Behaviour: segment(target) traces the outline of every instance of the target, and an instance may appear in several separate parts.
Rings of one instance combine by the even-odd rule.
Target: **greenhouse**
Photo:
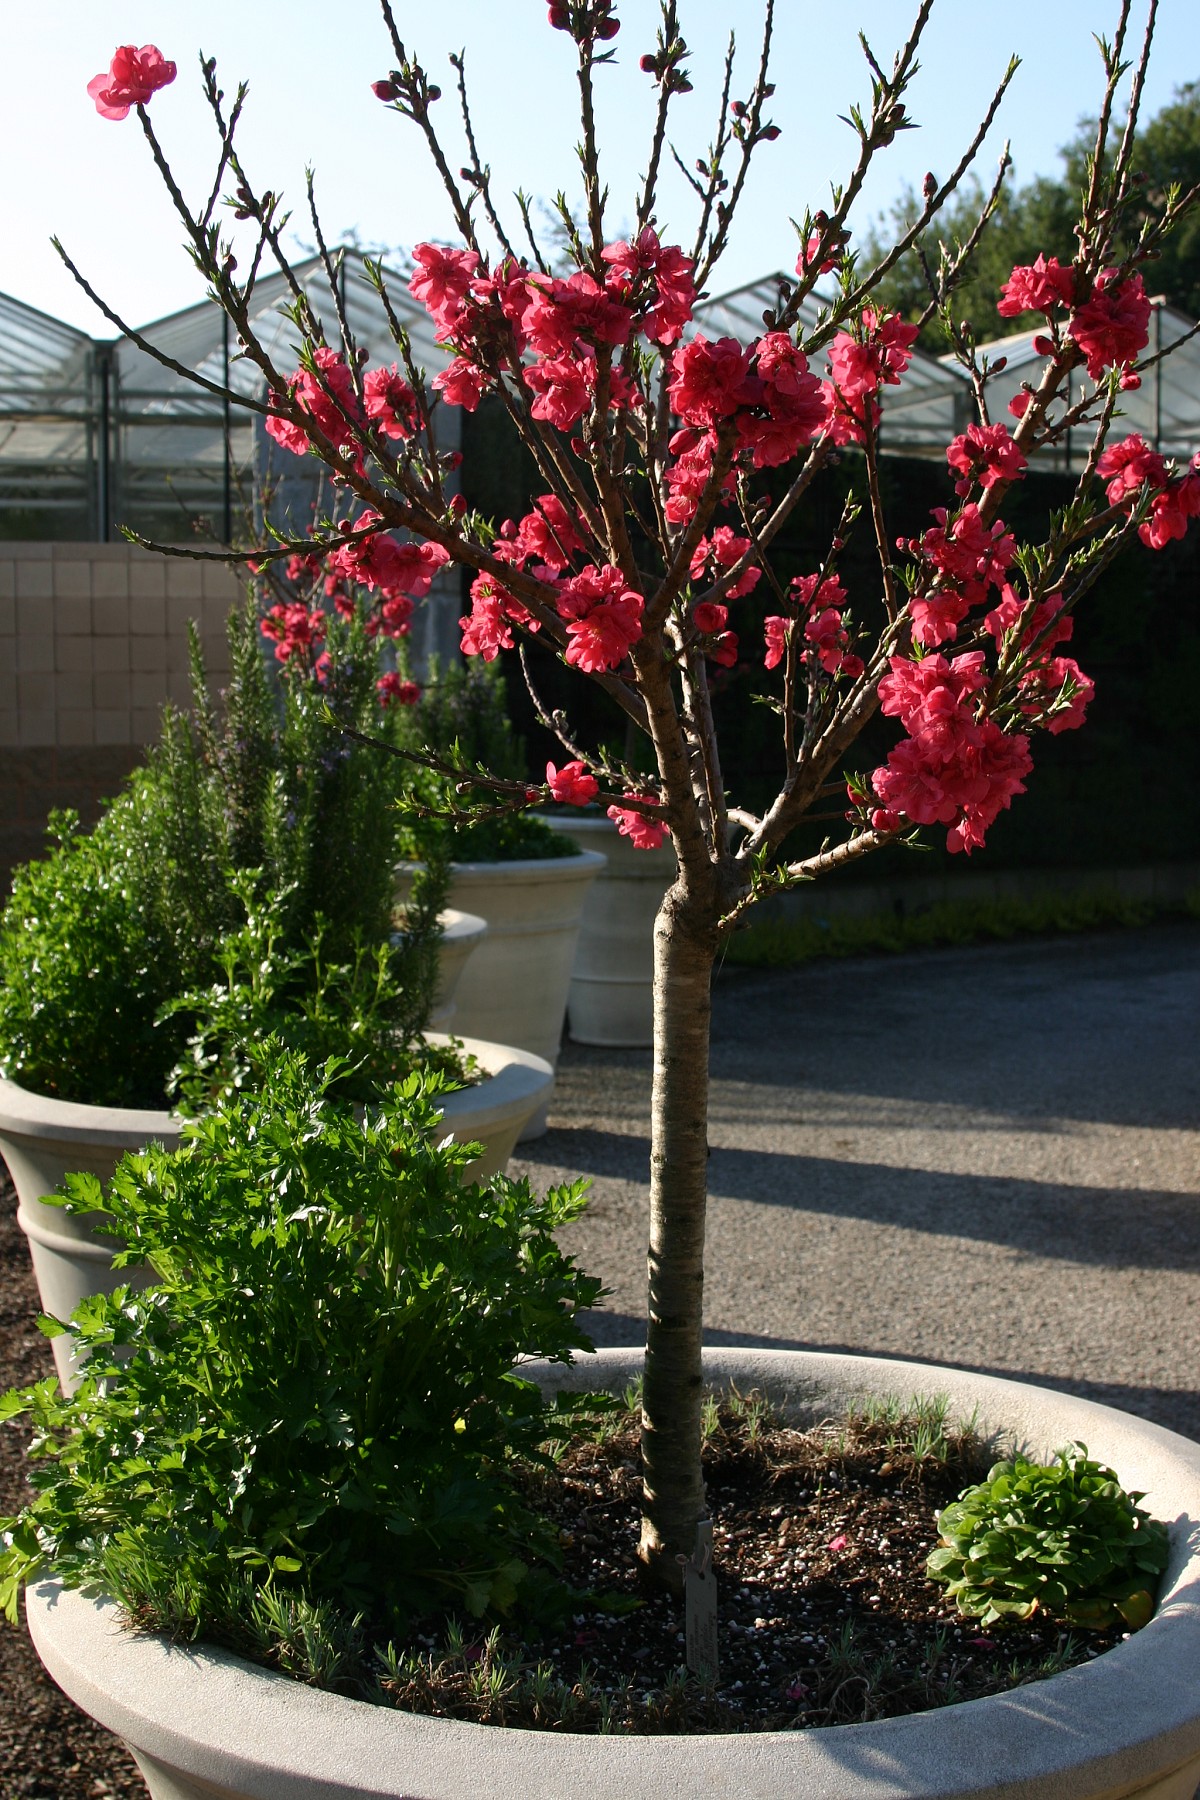
[[[1145,355],[1150,364],[1138,388],[1122,392],[1114,429],[1116,437],[1135,433],[1163,456],[1175,458],[1182,464],[1190,460],[1200,442],[1200,342],[1195,321],[1160,297],[1151,301],[1150,341]],[[979,354],[995,362],[1003,356],[1005,363],[989,380],[988,389],[994,418],[1005,418],[1007,406],[1026,380],[1036,380],[1044,358],[1034,345],[1041,332],[1030,331],[979,345]],[[1083,470],[1093,434],[1086,424],[1073,433],[1068,430],[1058,446],[1047,446],[1040,456],[1042,466],[1075,474]],[[1069,406],[1077,403],[1090,386],[1081,367],[1069,372]]]
[[[293,519],[302,530],[320,496],[314,465],[284,456],[266,439],[258,416],[237,409],[187,380],[189,371],[248,395],[262,390],[258,372],[238,357],[225,314],[207,300],[139,329],[136,335],[177,366],[166,366],[130,336],[98,341],[7,296],[0,296],[0,538],[111,542],[125,525],[159,541],[178,541],[199,533],[227,543],[237,536],[265,479],[274,483],[273,516]],[[339,296],[350,330],[374,363],[393,361],[397,353],[384,308],[357,252],[340,259]],[[282,370],[296,366],[295,325],[281,309],[290,295],[283,274],[261,277],[255,289],[251,321],[266,351]],[[404,278],[391,273],[389,298],[419,365],[433,370],[445,362],[426,311],[410,298]],[[337,310],[321,261],[315,257],[296,265],[294,274],[334,344],[339,336]],[[457,417],[442,408],[441,429],[446,449],[457,442]]]
[[[190,372],[247,395],[262,392],[259,372],[239,357],[224,313],[207,300],[138,329],[137,335],[97,340],[8,296],[0,295],[0,539],[104,542],[117,540],[124,525],[155,541],[245,539],[265,486],[272,491],[271,516],[303,533],[323,499],[317,464],[288,457],[266,438],[260,416],[240,409],[187,379]],[[1140,389],[1121,396],[1121,418],[1164,454],[1187,459],[1200,436],[1200,344],[1193,321],[1164,302],[1155,302],[1150,355],[1179,344],[1179,352],[1151,366]],[[885,454],[938,458],[973,415],[970,382],[951,357],[933,358],[917,350],[897,388],[888,388],[879,443]],[[338,295],[350,330],[373,364],[395,360],[396,350],[384,305],[356,250],[341,254]],[[728,335],[746,343],[759,334],[787,278],[776,274],[699,304],[693,327],[711,339]],[[296,329],[285,309],[290,290],[278,272],[258,280],[251,319],[264,348],[281,370],[296,366]],[[431,372],[447,362],[425,309],[411,299],[404,276],[387,270],[389,304],[410,338],[415,362]],[[1039,359],[1032,331],[981,346],[992,359],[1007,358],[990,386],[997,418]],[[339,341],[338,311],[321,260],[312,256],[293,271],[333,343]],[[1066,436],[1061,447],[1044,455],[1043,466],[1074,470],[1083,465],[1083,436]],[[435,415],[443,448],[459,447],[460,413],[444,406]],[[812,294],[803,303],[799,320],[806,331],[817,329],[824,301]],[[1071,374],[1072,401],[1082,394],[1080,371]]]
[[[1147,357],[1151,362],[1140,387],[1122,394],[1118,413],[1119,435],[1135,432],[1160,453],[1186,463],[1200,441],[1200,334],[1195,321],[1160,298],[1154,300]],[[941,458],[950,439],[963,431],[974,416],[971,384],[952,354],[936,359],[916,350],[898,386],[885,391],[879,445],[883,453]],[[765,313],[775,308],[781,286],[787,286],[789,277],[775,274],[697,307],[697,326],[711,339],[727,334],[745,343],[762,333]],[[1006,359],[987,384],[992,419],[1006,419],[1008,403],[1045,359],[1033,345],[1041,330],[1030,330],[978,346],[993,364]],[[1040,453],[1038,467],[1050,471],[1078,473],[1084,465],[1092,432],[1083,428]],[[824,303],[819,295],[809,295],[801,306],[800,321],[806,333],[816,330]],[[1079,401],[1089,384],[1082,368],[1069,372],[1070,405]]]

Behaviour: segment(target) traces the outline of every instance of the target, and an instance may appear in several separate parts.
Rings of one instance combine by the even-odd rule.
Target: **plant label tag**
[[[702,1680],[715,1684],[718,1676],[717,1586],[713,1562],[713,1528],[711,1518],[698,1523],[695,1549],[691,1559],[683,1559],[686,1643],[686,1661],[688,1670]]]

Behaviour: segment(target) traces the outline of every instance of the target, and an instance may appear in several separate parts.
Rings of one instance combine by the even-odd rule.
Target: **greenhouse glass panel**
[[[241,355],[224,313],[209,299],[141,328],[136,336],[101,342],[0,294],[0,537],[108,541],[126,526],[155,541],[244,540],[261,527],[261,495],[269,490],[272,519],[281,528],[305,533],[326,502],[322,468],[313,458],[293,458],[267,438],[260,414],[238,408],[188,378],[191,373],[253,399],[263,398],[266,384],[258,367]],[[334,348],[343,345],[338,307],[356,344],[373,365],[399,357],[384,306],[356,251],[347,251],[341,260],[336,301],[318,257],[296,264],[294,274]],[[257,281],[249,322],[275,367],[286,376],[297,366],[299,333],[285,311],[292,294],[283,274],[273,273]],[[432,375],[449,360],[436,343],[428,314],[410,297],[404,276],[386,270],[387,297],[398,323],[410,333],[413,360]],[[437,408],[437,434],[443,449],[458,448],[459,423],[451,408]],[[152,350],[179,366],[168,368]]]

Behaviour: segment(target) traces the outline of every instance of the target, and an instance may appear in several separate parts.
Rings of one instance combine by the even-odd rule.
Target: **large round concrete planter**
[[[568,1000],[568,1030],[575,1042],[616,1047],[647,1047],[653,1043],[653,928],[658,909],[677,872],[676,856],[668,840],[657,850],[637,850],[609,819],[559,818],[546,821],[583,848],[602,849],[609,863],[586,902]]]
[[[129,1744],[157,1800],[460,1800],[472,1794],[500,1800],[1017,1800],[1191,1800],[1200,1776],[1200,1446],[1115,1410],[1007,1381],[927,1365],[798,1352],[721,1350],[705,1354],[709,1380],[763,1388],[801,1421],[826,1416],[867,1394],[946,1393],[960,1416],[978,1406],[984,1428],[1001,1428],[1041,1455],[1076,1437],[1115,1468],[1127,1485],[1145,1490],[1151,1512],[1172,1522],[1172,1556],[1156,1616],[1145,1629],[1095,1661],[1014,1692],[891,1721],[793,1733],[627,1739],[517,1731],[404,1715],[309,1689],[220,1651],[138,1636],[120,1628],[112,1605],[43,1582],[26,1594],[31,1634],[46,1667],[73,1699]],[[640,1352],[610,1351],[545,1377],[547,1385],[624,1387],[640,1367]]]
[[[43,1204],[42,1197],[60,1189],[68,1172],[89,1172],[107,1181],[122,1155],[156,1141],[174,1149],[180,1141],[180,1123],[170,1112],[90,1106],[35,1094],[0,1076],[0,1148],[18,1196],[18,1222],[28,1238],[43,1311],[65,1322],[85,1297],[139,1279],[139,1270],[113,1270],[114,1240],[93,1231],[90,1216]],[[448,1133],[460,1142],[480,1141],[485,1151],[470,1167],[470,1176],[481,1179],[505,1167],[528,1116],[546,1102],[554,1074],[546,1061],[514,1047],[465,1038],[465,1049],[476,1057],[487,1076],[475,1086],[447,1095],[442,1105]],[[51,1340],[61,1382],[69,1388],[79,1377],[72,1358],[72,1339],[65,1334]],[[431,1041],[446,1041],[445,1033],[429,1033]]]
[[[454,1030],[524,1048],[556,1065],[580,923],[589,889],[604,867],[604,857],[588,850],[578,856],[497,863],[454,863],[450,896],[454,904],[486,919],[489,932],[460,978],[456,993]],[[530,1119],[522,1135],[528,1139],[546,1130],[545,1104]],[[400,864],[396,874],[398,899],[403,903],[411,880],[411,867]]]

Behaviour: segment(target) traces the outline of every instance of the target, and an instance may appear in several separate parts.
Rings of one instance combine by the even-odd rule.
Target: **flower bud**
[[[658,70],[657,58],[653,54],[647,53],[642,56],[639,61],[639,67],[642,72],[648,73],[657,74]]]
[[[620,20],[610,16],[601,19],[597,24],[595,30],[596,37],[606,41],[615,38],[620,29]]]
[[[394,82],[385,78],[371,83],[371,90],[378,99],[383,102],[394,102],[399,96],[399,91]]]
[[[437,101],[441,96],[442,91],[440,87],[436,85],[430,85],[426,91],[428,100],[431,102]]]
[[[561,4],[551,4],[548,10],[548,22],[555,30],[568,30],[570,22],[568,6]]]
[[[781,136],[781,128],[773,124],[764,128],[759,134],[762,139],[769,141],[775,141]]]

